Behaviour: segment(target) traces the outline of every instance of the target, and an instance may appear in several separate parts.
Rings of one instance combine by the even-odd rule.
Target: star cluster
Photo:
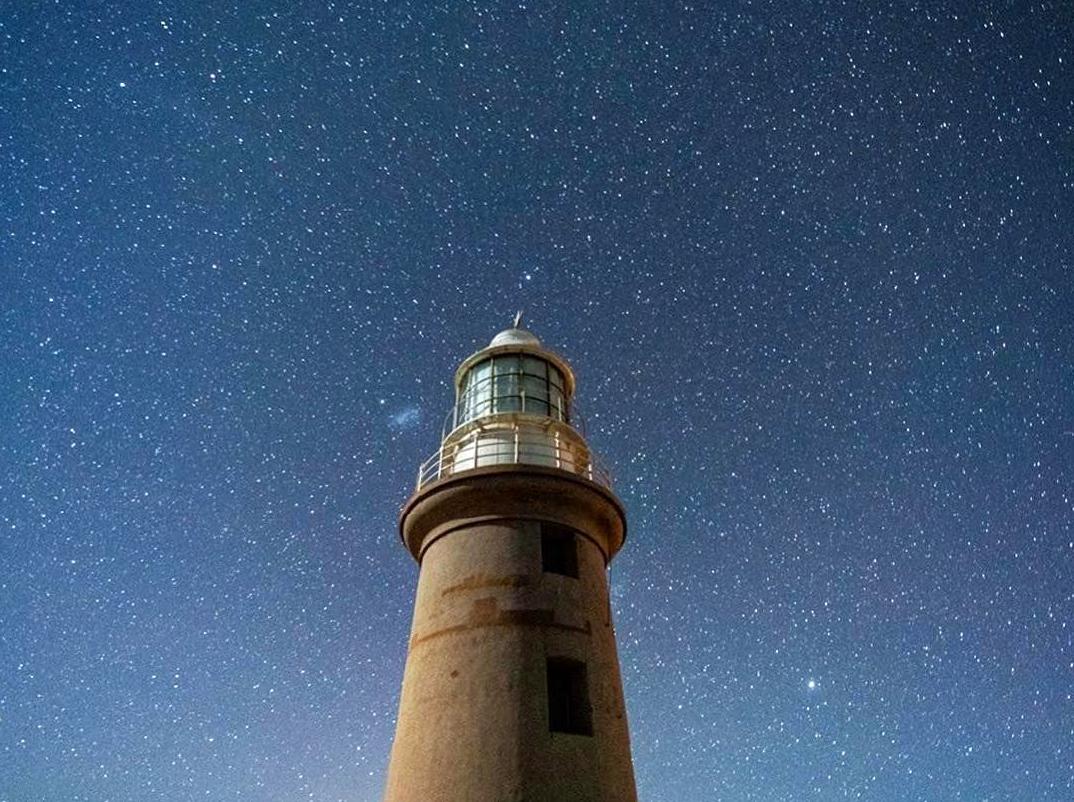
[[[417,569],[398,541],[395,522],[420,462],[436,449],[455,366],[524,308],[528,326],[574,364],[590,442],[612,467],[631,531],[610,577],[641,800],[1069,800],[1074,797],[1074,226],[1074,84],[1070,10],[1060,3],[415,3],[13,3],[0,16],[0,755],[0,802],[210,800],[362,802],[379,798],[391,743]]]

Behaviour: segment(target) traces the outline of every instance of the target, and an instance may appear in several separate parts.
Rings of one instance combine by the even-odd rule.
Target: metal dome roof
[[[513,327],[499,332],[490,342],[489,347],[494,347],[510,345],[523,345],[540,347],[540,341],[536,336],[527,330],[521,328]]]

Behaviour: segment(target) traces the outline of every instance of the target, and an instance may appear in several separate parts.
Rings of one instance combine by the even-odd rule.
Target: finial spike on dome
[[[521,328],[523,314],[522,310],[517,311],[513,321],[512,327],[518,329],[516,328]]]

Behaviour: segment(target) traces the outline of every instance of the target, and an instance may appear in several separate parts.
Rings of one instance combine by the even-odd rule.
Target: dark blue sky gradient
[[[591,443],[612,467],[631,527],[611,580],[641,799],[660,800],[1034,800],[1074,799],[1074,88],[1071,8],[1061,3],[419,4],[21,2],[0,10],[0,802],[377,800],[387,765],[417,572],[395,529],[420,461],[435,449],[455,366],[525,308],[528,326],[575,365]]]

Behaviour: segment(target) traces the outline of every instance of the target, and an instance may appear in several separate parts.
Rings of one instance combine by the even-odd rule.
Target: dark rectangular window
[[[566,658],[548,658],[547,665],[547,679],[549,726],[550,731],[584,735],[593,735],[586,665],[582,662]]]
[[[541,538],[542,568],[544,572],[578,578],[578,565],[576,535],[572,529],[558,524],[543,522],[541,526]]]

